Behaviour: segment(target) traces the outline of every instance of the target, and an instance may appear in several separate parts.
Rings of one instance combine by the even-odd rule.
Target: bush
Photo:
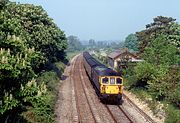
[[[166,74],[165,80],[168,84],[169,82],[169,87],[167,93],[167,100],[173,104],[177,107],[180,108],[180,82],[179,84],[180,80],[180,76],[179,71],[180,71],[180,67],[172,67],[167,75]]]
[[[169,101],[173,103],[176,107],[180,108],[180,85],[177,85],[177,88],[174,90],[175,91],[168,95],[168,97]]]
[[[56,73],[57,72],[51,71],[47,71],[49,72],[45,72],[40,75],[41,76],[37,78],[37,81],[41,83],[42,82],[44,82],[47,86],[48,91],[50,91],[54,93],[56,93],[57,89],[57,84],[59,81],[59,79]]]
[[[167,110],[166,113],[167,111],[166,115],[167,113],[167,119],[166,117],[165,123],[180,123],[180,110],[176,108],[171,105],[170,105]]]
[[[33,105],[33,109],[31,106],[28,110],[24,115],[29,122],[47,123],[50,123],[55,122],[54,117],[54,111],[53,113],[55,103],[56,101],[56,97],[58,93],[58,87],[60,80],[60,78],[65,68],[65,64],[61,62],[58,62],[54,64],[51,64],[51,71],[46,71],[41,74],[37,79],[38,82],[41,83],[45,83],[47,86],[47,91],[46,95],[42,95],[44,96],[39,100],[35,100],[34,104]]]
[[[149,82],[155,78],[156,78],[158,72],[153,64],[151,64],[147,62],[143,62],[138,64],[137,65],[134,69],[135,74],[134,74],[136,78],[137,81],[134,81],[134,85],[138,87],[148,88],[146,87],[150,84],[147,82]]]
[[[46,95],[40,96],[42,97],[35,100],[33,100],[32,107],[31,106],[27,108],[27,111],[22,113],[23,117],[29,122],[33,123],[37,122],[35,123],[53,123],[54,121],[53,111],[52,104],[52,99],[54,98],[52,94],[48,93]]]

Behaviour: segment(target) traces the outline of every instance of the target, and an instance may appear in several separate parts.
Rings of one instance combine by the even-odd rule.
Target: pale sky
[[[54,19],[54,21],[60,29],[64,31],[67,36],[72,35],[78,36],[82,40],[87,40],[91,39],[100,40],[124,40],[127,35],[131,33],[135,33],[136,31],[140,31],[145,28],[145,25],[152,22],[154,17],[161,15],[176,18],[178,23],[180,20],[180,0],[10,0],[13,1],[19,1],[22,3],[31,3],[37,5],[41,5],[46,10],[50,17]]]

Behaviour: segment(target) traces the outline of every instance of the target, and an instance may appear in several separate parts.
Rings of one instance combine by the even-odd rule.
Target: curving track
[[[87,95],[83,86],[79,67],[79,62],[81,57],[79,56],[78,56],[75,62],[73,70],[73,76],[75,91],[76,105],[78,113],[79,122],[84,123],[88,121],[94,123],[92,122],[96,122],[91,107],[89,103],[89,101],[87,97]]]
[[[68,121],[66,122],[86,123],[139,123],[137,118],[135,119],[133,115],[129,115],[131,114],[122,106],[124,105],[110,105],[102,104],[99,100],[87,75],[83,65],[83,59],[82,55],[77,55],[74,59],[69,68],[69,79],[67,79],[71,85],[71,95],[70,100],[72,105],[70,106],[69,107],[69,113],[71,110],[72,114],[64,112],[62,110],[61,114],[66,116],[60,117],[60,121],[63,122]],[[135,112],[139,112],[139,113],[145,120],[141,122],[140,123],[145,123],[144,122],[150,123],[154,123],[154,121],[148,116],[144,113],[142,113],[140,109],[138,109],[128,97],[123,98],[133,107],[135,107]],[[68,120],[64,118],[69,118]],[[67,115],[71,115],[72,116],[67,116]],[[68,109],[65,110],[68,111]],[[136,114],[137,113],[133,114],[136,115]],[[65,107],[60,107],[63,108]]]

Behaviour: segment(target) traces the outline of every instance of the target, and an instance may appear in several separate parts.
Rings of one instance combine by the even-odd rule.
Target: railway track
[[[87,86],[87,81],[89,81],[87,75],[83,66],[83,59],[82,55],[79,55],[74,61],[71,69],[70,76],[70,80],[72,84],[73,87],[74,85],[74,94],[72,94],[72,98],[74,98],[74,103],[73,103],[75,106],[77,111],[74,111],[74,115],[73,122],[84,123],[90,122],[95,123],[100,123],[104,121],[99,116],[103,114],[99,114],[98,110],[97,112],[97,108],[92,100],[91,95],[90,97],[91,93],[88,89]],[[138,121],[136,120],[134,120],[133,116],[130,115],[126,109],[124,109],[123,105],[110,105],[102,104],[105,108],[107,115],[111,120],[109,120],[113,123],[113,122],[118,123],[134,123]],[[146,121],[147,122],[151,123],[155,123],[152,119],[134,104],[128,97],[124,95],[124,99],[126,99],[129,104],[130,105],[142,115]]]
[[[92,110],[95,117],[97,123],[112,123],[113,120],[112,117],[109,116],[109,114],[104,106],[100,101],[98,98],[97,94],[96,93],[90,80],[89,81],[89,77],[88,77],[83,64],[81,64],[80,69],[81,69],[81,73],[83,78],[82,77],[83,81],[83,85],[87,91],[85,92],[91,93],[86,95],[90,95],[89,98],[90,100],[88,101],[92,103],[89,104],[91,104]]]
[[[126,99],[129,104],[134,108],[143,116],[146,121],[146,122],[153,123],[157,123],[155,121],[142,110],[133,102],[124,94],[123,93],[123,98]]]
[[[93,102],[92,103],[92,98],[91,98],[89,90],[88,90],[86,81],[87,81],[84,75],[86,75],[86,71],[84,70],[83,59],[82,58],[84,57],[80,56],[81,60],[80,61],[79,67],[81,79],[81,81],[85,94],[88,101],[89,107],[90,105],[91,112],[96,123],[101,123],[102,122],[99,116],[98,115],[96,108]]]
[[[72,113],[73,117],[73,122],[75,123],[79,123],[80,121],[80,116],[78,112],[79,112],[79,109],[77,107],[77,98],[75,98],[75,90],[73,78],[73,72],[75,64],[75,62],[77,58],[77,56],[75,56],[72,61],[74,62],[71,63],[72,65],[69,76],[70,76],[70,82],[72,86],[72,106],[74,109]]]
[[[118,105],[109,105],[105,104],[105,106],[107,109],[112,118],[115,123],[135,123],[130,115],[126,112]]]
[[[121,106],[118,105],[117,107],[120,109],[130,122],[131,123],[133,123],[133,120],[131,116],[123,110]]]
[[[117,120],[114,116],[110,109],[106,104],[105,106],[109,113],[115,123],[117,123]]]
[[[79,55],[75,61],[74,66],[73,76],[75,89],[75,94],[76,104],[78,115],[78,122],[81,123],[86,123],[87,121],[90,122],[95,123],[97,122],[97,118],[96,120],[94,113],[93,115],[92,106],[90,104],[87,94],[87,93],[84,86],[83,87],[83,82],[81,81],[83,81],[80,69],[80,65],[83,63],[81,62],[80,63],[79,65],[79,61],[81,61],[83,61],[79,59],[81,59],[81,55],[80,57]]]
[[[85,71],[82,70],[84,69],[82,63],[83,65],[82,60],[83,62],[82,57],[83,56],[79,56],[80,58],[81,59],[77,61],[80,61],[79,68],[80,72],[78,73],[80,73],[81,83],[83,87],[84,93],[85,93],[88,104],[91,110],[91,113],[93,117],[95,122],[99,122],[99,123],[101,122],[99,117],[96,117],[97,115],[94,109],[94,105],[93,107],[91,100],[88,95],[89,95],[87,89],[87,88],[84,82],[85,82],[84,76],[82,75],[85,75]],[[121,122],[126,123],[133,123],[133,121],[132,121],[130,116],[124,111],[122,109],[120,106],[115,106],[115,105],[112,107],[118,107],[117,110],[118,108],[118,112],[121,112],[118,114],[123,114],[123,117],[127,117],[125,118],[119,117],[115,114],[113,113],[117,111],[111,111],[111,110],[108,105],[105,105],[105,107],[106,107],[108,111],[115,123]]]

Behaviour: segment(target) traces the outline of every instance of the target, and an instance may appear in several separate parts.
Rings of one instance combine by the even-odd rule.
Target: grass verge
[[[76,51],[72,52],[67,52],[67,58],[69,61],[75,56],[78,54],[79,54],[83,51]]]

